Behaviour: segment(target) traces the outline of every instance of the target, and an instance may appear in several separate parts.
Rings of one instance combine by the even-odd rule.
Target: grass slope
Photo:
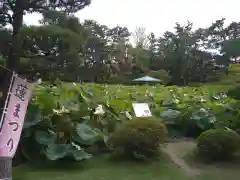
[[[146,180],[214,180],[212,179],[223,180],[227,179],[234,180],[239,180],[239,173],[236,173],[237,171],[224,172],[220,172],[219,169],[209,174],[204,174],[197,176],[193,177],[188,175],[179,168],[169,160],[167,156],[162,157],[159,161],[151,162],[124,162],[126,161],[117,162],[109,161],[108,156],[104,156],[100,157],[95,157],[90,160],[74,165],[72,164],[68,165],[64,164],[52,165],[47,164],[35,165],[31,164],[19,166],[13,170],[13,179],[16,180],[82,180]],[[235,174],[231,173],[235,172]]]
[[[108,156],[104,156],[102,157],[97,157],[77,165],[66,166],[65,164],[61,169],[58,165],[58,168],[52,168],[47,165],[41,167],[37,167],[33,165],[28,165],[18,167],[14,169],[13,179],[18,180],[65,180],[69,179],[74,180],[114,180],[161,180],[185,180],[189,178],[182,172],[165,157],[161,158],[161,160],[153,162],[140,162],[113,162],[108,160]]]

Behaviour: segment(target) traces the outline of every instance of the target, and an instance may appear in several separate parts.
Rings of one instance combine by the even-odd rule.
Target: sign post
[[[32,89],[32,84],[15,73],[13,73],[11,82],[5,103],[0,122],[0,156],[1,160],[6,159],[6,163],[7,162],[11,163],[12,162],[7,160],[12,159],[16,152],[17,148],[20,138],[24,121],[25,116],[27,109],[28,103],[31,97]],[[7,168],[12,165],[6,164],[5,163],[4,167],[0,167],[1,169],[0,176],[0,180],[11,180],[12,176],[11,172]],[[3,172],[4,168],[7,171]]]
[[[152,113],[151,112],[148,104],[146,103],[134,103],[132,104],[136,117],[152,117]]]

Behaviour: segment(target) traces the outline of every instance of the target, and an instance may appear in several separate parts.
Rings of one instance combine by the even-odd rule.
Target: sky
[[[202,27],[203,28],[208,26],[216,20],[222,18],[226,18],[226,23],[228,24],[233,21],[240,21],[240,17],[238,13],[240,5],[240,1],[236,0],[203,0],[199,1],[191,0],[92,0],[92,4],[75,14],[82,21],[86,19],[90,19],[95,20],[101,24],[108,25],[106,26],[113,27],[118,25],[122,26],[126,26],[132,33],[137,27],[145,27],[147,32],[148,33],[153,32],[160,37],[166,30],[172,30],[176,22],[182,23],[186,23],[187,20],[192,21],[194,25],[194,29]],[[41,16],[34,14],[29,14],[24,17],[24,22],[28,25],[37,25],[39,20],[41,19]]]

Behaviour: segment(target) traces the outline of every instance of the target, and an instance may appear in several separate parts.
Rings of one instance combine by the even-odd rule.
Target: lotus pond
[[[43,159],[50,160],[49,162],[60,161],[66,167],[65,163],[73,160],[81,162],[75,170],[44,170],[26,165],[15,168],[15,175],[14,179],[30,179],[37,177],[42,180],[46,180],[53,177],[59,180],[71,175],[76,179],[82,178],[89,179],[112,179],[117,173],[124,174],[118,179],[141,179],[140,177],[151,179],[158,179],[159,173],[166,179],[174,179],[178,178],[187,179],[180,171],[166,160],[145,166],[131,165],[131,167],[135,168],[136,172],[129,172],[129,164],[121,164],[114,165],[100,156],[112,151],[107,142],[108,138],[114,130],[124,122],[130,120],[134,115],[132,108],[132,103],[141,102],[148,103],[152,112],[154,118],[165,123],[168,129],[170,137],[178,137],[187,136],[196,137],[202,132],[210,128],[218,127],[223,128],[229,128],[239,131],[240,127],[239,121],[240,103],[236,99],[228,96],[227,90],[231,87],[229,85],[208,85],[196,87],[186,87],[142,86],[132,86],[84,84],[64,83],[58,82],[55,86],[51,85],[43,85],[36,88],[33,98],[29,106],[24,126],[21,142],[20,150],[25,159],[33,163]],[[96,109],[100,103],[102,105],[104,113],[96,113]],[[149,174],[145,169],[154,170]],[[108,171],[113,171],[112,176],[108,175]],[[81,168],[90,170],[83,172]]]

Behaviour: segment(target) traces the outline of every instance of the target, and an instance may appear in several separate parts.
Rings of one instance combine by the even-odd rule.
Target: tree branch
[[[11,0],[7,0],[7,2],[12,12],[13,10],[14,12],[14,6],[12,1]]]

